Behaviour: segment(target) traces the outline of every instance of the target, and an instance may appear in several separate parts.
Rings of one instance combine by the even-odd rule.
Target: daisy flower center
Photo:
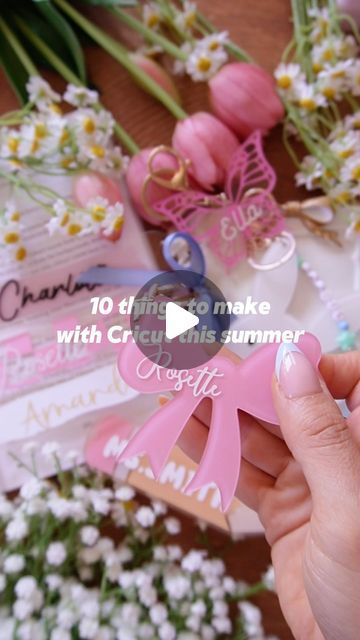
[[[20,237],[18,233],[15,231],[9,231],[11,232],[7,232],[4,236],[4,243],[7,244],[15,244],[19,241]]]
[[[92,118],[87,116],[87,117],[84,118],[83,123],[83,131],[84,129],[85,133],[90,134],[94,133],[96,126],[95,128],[95,123],[93,119]]]
[[[47,129],[45,124],[43,123],[37,123],[35,126],[35,136],[38,138],[44,138],[47,134]]]
[[[316,109],[316,103],[314,99],[312,98],[302,98],[299,103],[301,107],[309,111],[312,111]]]
[[[25,247],[19,247],[16,252],[15,255],[15,259],[20,262],[24,260],[26,258],[27,254]]]
[[[104,220],[106,212],[106,208],[100,205],[95,205],[92,209],[91,215],[92,219],[96,222],[100,222]]]
[[[61,219],[60,224],[61,227],[65,227],[68,223],[70,219],[70,215],[69,212],[65,212]]]
[[[344,149],[339,152],[338,155],[341,159],[346,159],[350,157],[354,154],[354,149],[348,148],[350,149]]]
[[[114,231],[120,231],[123,225],[123,218],[124,217],[120,216],[116,218],[113,224],[113,227]]]
[[[187,14],[185,18],[185,24],[187,28],[191,28],[194,24],[196,19],[196,15],[195,11],[192,11]]]
[[[329,99],[333,99],[335,97],[336,93],[335,89],[333,87],[329,86],[322,88],[322,93],[325,97]]]
[[[14,137],[10,137],[7,142],[7,145],[10,152],[14,154],[17,152],[19,145],[19,141],[18,139]]]
[[[289,89],[292,85],[292,80],[290,76],[285,74],[284,74],[277,79],[277,83],[280,88],[285,89]]]
[[[353,180],[358,181],[360,181],[360,165],[359,165],[355,167],[354,167],[351,174]]]
[[[77,235],[82,231],[82,227],[80,224],[76,223],[72,223],[67,227],[68,235],[73,236]]]
[[[159,18],[156,14],[152,14],[148,16],[147,21],[147,26],[150,28],[154,28],[158,26],[159,24]]]
[[[200,72],[208,72],[212,66],[212,62],[210,58],[205,56],[201,56],[198,60],[197,65],[197,67]]]
[[[91,154],[97,158],[104,158],[105,154],[105,150],[103,146],[99,145],[93,145],[91,148]]]

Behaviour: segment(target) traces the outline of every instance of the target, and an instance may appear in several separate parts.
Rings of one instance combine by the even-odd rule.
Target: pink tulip
[[[220,119],[242,138],[246,137],[256,130],[266,133],[284,117],[284,109],[281,101],[276,91],[274,80],[271,75],[259,67],[252,64],[239,62],[224,65],[216,75],[209,82],[211,106],[216,116]]]
[[[173,146],[185,159],[190,160],[189,173],[198,184],[206,190],[211,190],[215,187],[223,186],[226,173],[231,158],[239,145],[238,139],[221,121],[209,113],[200,112],[179,122],[176,126],[172,140]]]
[[[153,224],[162,224],[163,220],[161,216],[146,209],[143,201],[144,183],[149,173],[148,158],[154,149],[148,148],[142,150],[131,159],[126,176],[127,184],[134,204],[138,212],[144,219]],[[152,170],[156,172],[161,171],[165,179],[170,179],[178,167],[176,159],[173,155],[165,152],[161,152],[156,154],[152,163]],[[173,191],[163,186],[156,184],[152,179],[146,189],[146,201],[150,209],[154,203],[174,193]]]
[[[340,12],[346,14],[350,16],[355,20],[358,25],[360,25],[360,5],[359,0],[337,0],[337,5]],[[344,26],[349,27],[349,25],[347,24]]]
[[[130,55],[131,60],[136,64],[165,91],[178,103],[180,103],[180,97],[177,88],[169,74],[165,71],[163,67],[149,57],[139,53],[134,53]]]
[[[95,173],[88,173],[75,177],[73,184],[73,196],[76,202],[80,207],[85,208],[90,201],[97,197],[101,197],[107,200],[109,204],[113,205],[123,200],[119,186],[115,181],[101,174]],[[102,238],[115,242],[120,238],[122,230],[115,231],[110,235],[106,235],[100,232]]]

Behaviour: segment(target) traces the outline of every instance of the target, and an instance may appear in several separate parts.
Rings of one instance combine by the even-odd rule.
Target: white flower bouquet
[[[140,505],[131,487],[79,465],[67,472],[62,469],[59,446],[55,443],[47,443],[40,454],[53,460],[58,475],[55,480],[40,480],[36,474],[37,455],[34,448],[27,447],[28,462],[17,460],[33,474],[14,499],[0,497],[0,534],[3,542],[0,555],[0,640],[132,640],[136,639],[187,640],[225,638],[264,638],[260,611],[246,599],[269,586],[270,574],[264,581],[250,587],[226,575],[223,560],[210,557],[205,549],[185,552],[168,539],[180,533],[180,523],[175,517],[169,516],[165,505],[157,501]],[[238,617],[230,615],[231,603],[238,604]]]

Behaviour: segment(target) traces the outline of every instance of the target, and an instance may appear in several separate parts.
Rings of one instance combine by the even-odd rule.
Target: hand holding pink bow
[[[132,387],[144,393],[174,392],[174,398],[153,415],[132,439],[121,456],[120,460],[146,453],[149,458],[155,477],[159,476],[171,451],[190,418],[204,398],[210,398],[212,405],[210,428],[207,443],[197,471],[187,488],[188,493],[214,482],[219,487],[223,510],[228,508],[235,493],[240,470],[241,450],[238,409],[267,422],[277,424],[278,420],[272,401],[271,382],[274,371],[277,344],[262,346],[243,362],[235,364],[222,355],[218,355],[201,367],[184,371],[171,370],[157,365],[145,358],[135,343],[127,343],[121,351],[118,365],[121,376]],[[319,342],[314,336],[307,334],[300,338],[299,346],[316,368],[321,355]]]

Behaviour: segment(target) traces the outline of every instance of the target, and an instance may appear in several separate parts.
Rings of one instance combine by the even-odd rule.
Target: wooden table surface
[[[254,59],[268,71],[272,71],[278,63],[282,53],[291,36],[290,11],[290,0],[198,0],[199,6],[220,30],[228,30],[235,41],[251,54]],[[95,46],[87,48],[87,59],[91,82],[101,91],[102,101],[142,147],[169,143],[174,125],[173,117],[149,96],[143,93],[132,81],[123,69],[108,55]],[[211,532],[211,539],[215,547],[220,550],[226,545],[225,558],[230,572],[235,576],[250,581],[256,581],[270,562],[269,549],[263,537],[250,538],[229,546],[223,536],[217,532]],[[276,170],[278,177],[276,195],[280,202],[299,197],[299,193],[294,186],[294,168],[282,145],[281,138],[281,127],[273,131],[266,141],[266,153]],[[264,613],[264,622],[267,632],[275,634],[282,640],[288,640],[293,637],[282,618],[275,596],[267,594],[256,599]],[[204,84],[194,84],[185,79],[179,79],[178,84],[186,111],[192,113],[207,108],[207,90]],[[125,30],[97,10],[92,10],[91,15],[111,33],[131,42]],[[0,112],[16,107],[16,100],[4,77],[0,74]],[[183,518],[184,527],[183,540],[185,545],[193,543],[194,527],[190,519]],[[63,87],[55,75],[47,73],[47,77],[58,87]]]

